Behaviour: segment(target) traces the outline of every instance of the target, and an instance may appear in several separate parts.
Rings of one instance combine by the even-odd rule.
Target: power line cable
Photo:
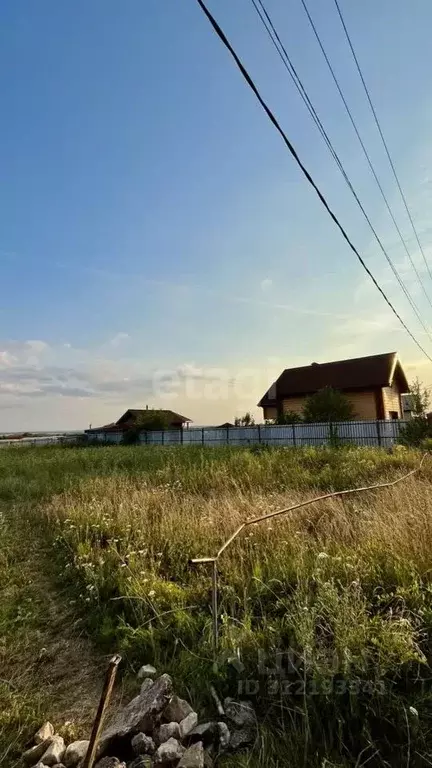
[[[375,229],[349,178],[341,161],[304,86],[262,0],[251,0],[254,7],[273,44],[319,131],[363,214],[397,280],[421,325],[432,342],[432,336],[421,316],[418,308],[398,272]]]
[[[420,241],[419,236],[412,217],[406,198],[401,185],[384,135],[366,83],[345,22],[339,5],[338,0],[334,0],[340,19],[359,74],[377,127],[381,138],[395,179],[413,230],[426,267],[432,280],[432,273],[428,263]]]
[[[333,79],[361,146],[386,206],[414,271],[420,286],[429,304],[432,309],[432,302],[425,288],[400,229],[375,170],[350,109],[336,75],[324,47],[318,32],[309,11],[305,0],[301,0],[304,9]]]
[[[330,207],[321,191],[300,159],[294,147],[281,127],[278,121],[261,95],[257,87],[236,53],[220,26],[202,0],[197,0],[198,4],[210,23],[219,38],[231,55],[241,73],[268,117],[282,138],[289,151],[309,183],[313,188],[321,202],[364,269],[406,332],[431,363],[432,359],[409,329],[379,284],[336,216]]]

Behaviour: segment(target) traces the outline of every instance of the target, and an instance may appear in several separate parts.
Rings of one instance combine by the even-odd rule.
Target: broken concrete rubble
[[[167,675],[162,675],[153,685],[133,699],[128,705],[118,712],[111,723],[102,734],[99,745],[99,752],[101,756],[108,753],[110,746],[134,735],[140,732],[151,733],[154,727],[155,720],[168,704],[172,695],[172,679]]]
[[[224,752],[248,747],[254,743],[256,736],[256,715],[250,702],[225,699],[224,708],[226,715],[223,719],[218,711],[217,719],[199,722],[199,717],[189,702],[174,695],[171,678],[166,674],[153,681],[146,677],[138,695],[116,713],[101,736],[94,768],[213,768],[213,759]],[[45,723],[35,734],[34,740],[39,742],[24,753],[23,760],[29,768],[81,768],[88,750],[89,740],[79,740],[66,745],[62,737],[56,733],[51,723]]]
[[[193,710],[189,703],[175,695],[171,699],[163,714],[164,718],[167,722],[175,722],[180,723],[191,714]]]

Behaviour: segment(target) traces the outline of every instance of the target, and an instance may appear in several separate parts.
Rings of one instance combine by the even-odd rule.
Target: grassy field
[[[51,582],[72,614],[68,625],[79,620],[100,653],[119,650],[132,670],[147,661],[172,674],[178,686],[202,709],[210,706],[208,688],[212,680],[222,695],[244,696],[253,700],[264,726],[252,757],[234,757],[226,765],[286,766],[399,766],[432,764],[432,697],[429,666],[432,619],[432,458],[427,457],[421,473],[392,488],[321,502],[245,531],[219,561],[220,603],[219,652],[215,663],[211,632],[211,578],[206,566],[192,567],[189,559],[215,554],[220,545],[247,518],[312,497],[318,491],[337,490],[398,477],[419,464],[420,454],[399,447],[391,454],[373,449],[230,449],[118,447],[76,448],[8,448],[0,451],[0,512],[3,516],[0,549],[0,614],[1,654],[0,707],[13,711],[3,723],[3,734],[19,727],[23,739],[45,703],[12,676],[21,652],[14,639],[29,644],[40,626],[43,607],[23,580],[23,567],[17,567],[16,547],[27,569],[46,561]],[[35,547],[23,547],[22,531]],[[8,749],[6,738],[0,736],[0,751]]]

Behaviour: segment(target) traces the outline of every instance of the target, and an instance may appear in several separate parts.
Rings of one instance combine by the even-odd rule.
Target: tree
[[[244,416],[235,418],[235,426],[254,426],[255,424],[255,420],[253,416],[250,412],[246,412]]]
[[[355,417],[354,409],[351,403],[343,393],[330,387],[325,387],[306,399],[303,415],[306,422],[332,422],[353,420]]]
[[[424,386],[417,377],[411,384],[410,389],[410,400],[411,410],[414,415],[413,419],[407,422],[400,432],[399,440],[403,445],[412,446],[420,446],[426,438],[431,437],[432,428],[427,417],[431,399],[430,389]]]
[[[137,419],[136,424],[141,430],[164,430],[170,427],[170,419],[168,414],[161,410],[155,410],[142,413]]]
[[[274,422],[275,424],[280,425],[290,425],[303,422],[301,415],[294,411],[288,411],[283,413],[278,414]]]
[[[425,417],[429,409],[431,398],[430,388],[425,387],[418,377],[410,384],[410,392],[411,410],[416,417]]]
[[[129,445],[138,443],[140,439],[140,433],[144,431],[150,431],[165,430],[170,426],[169,417],[164,411],[158,411],[156,410],[143,413],[128,427],[123,436],[123,443]]]

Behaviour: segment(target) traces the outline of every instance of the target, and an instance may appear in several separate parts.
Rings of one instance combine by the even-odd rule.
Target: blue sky
[[[409,373],[432,385],[431,366],[402,331],[318,202],[202,14],[195,0],[98,0],[73,2],[8,0],[0,7],[0,91],[3,95],[0,128],[0,274],[2,287],[0,345],[0,430],[78,428],[115,419],[127,406],[171,406],[202,424],[225,419],[252,407],[282,367],[398,349]],[[432,264],[432,142],[431,60],[428,53],[432,11],[429,0],[340,1],[427,256]],[[409,326],[432,354],[432,344],[420,327],[264,31],[249,0],[212,0],[209,4],[348,232]],[[419,289],[298,0],[267,0],[267,7],[326,128],[381,237],[428,322],[432,322],[432,310]],[[425,271],[337,17],[333,0],[309,0],[310,9],[430,296],[432,284]]]

